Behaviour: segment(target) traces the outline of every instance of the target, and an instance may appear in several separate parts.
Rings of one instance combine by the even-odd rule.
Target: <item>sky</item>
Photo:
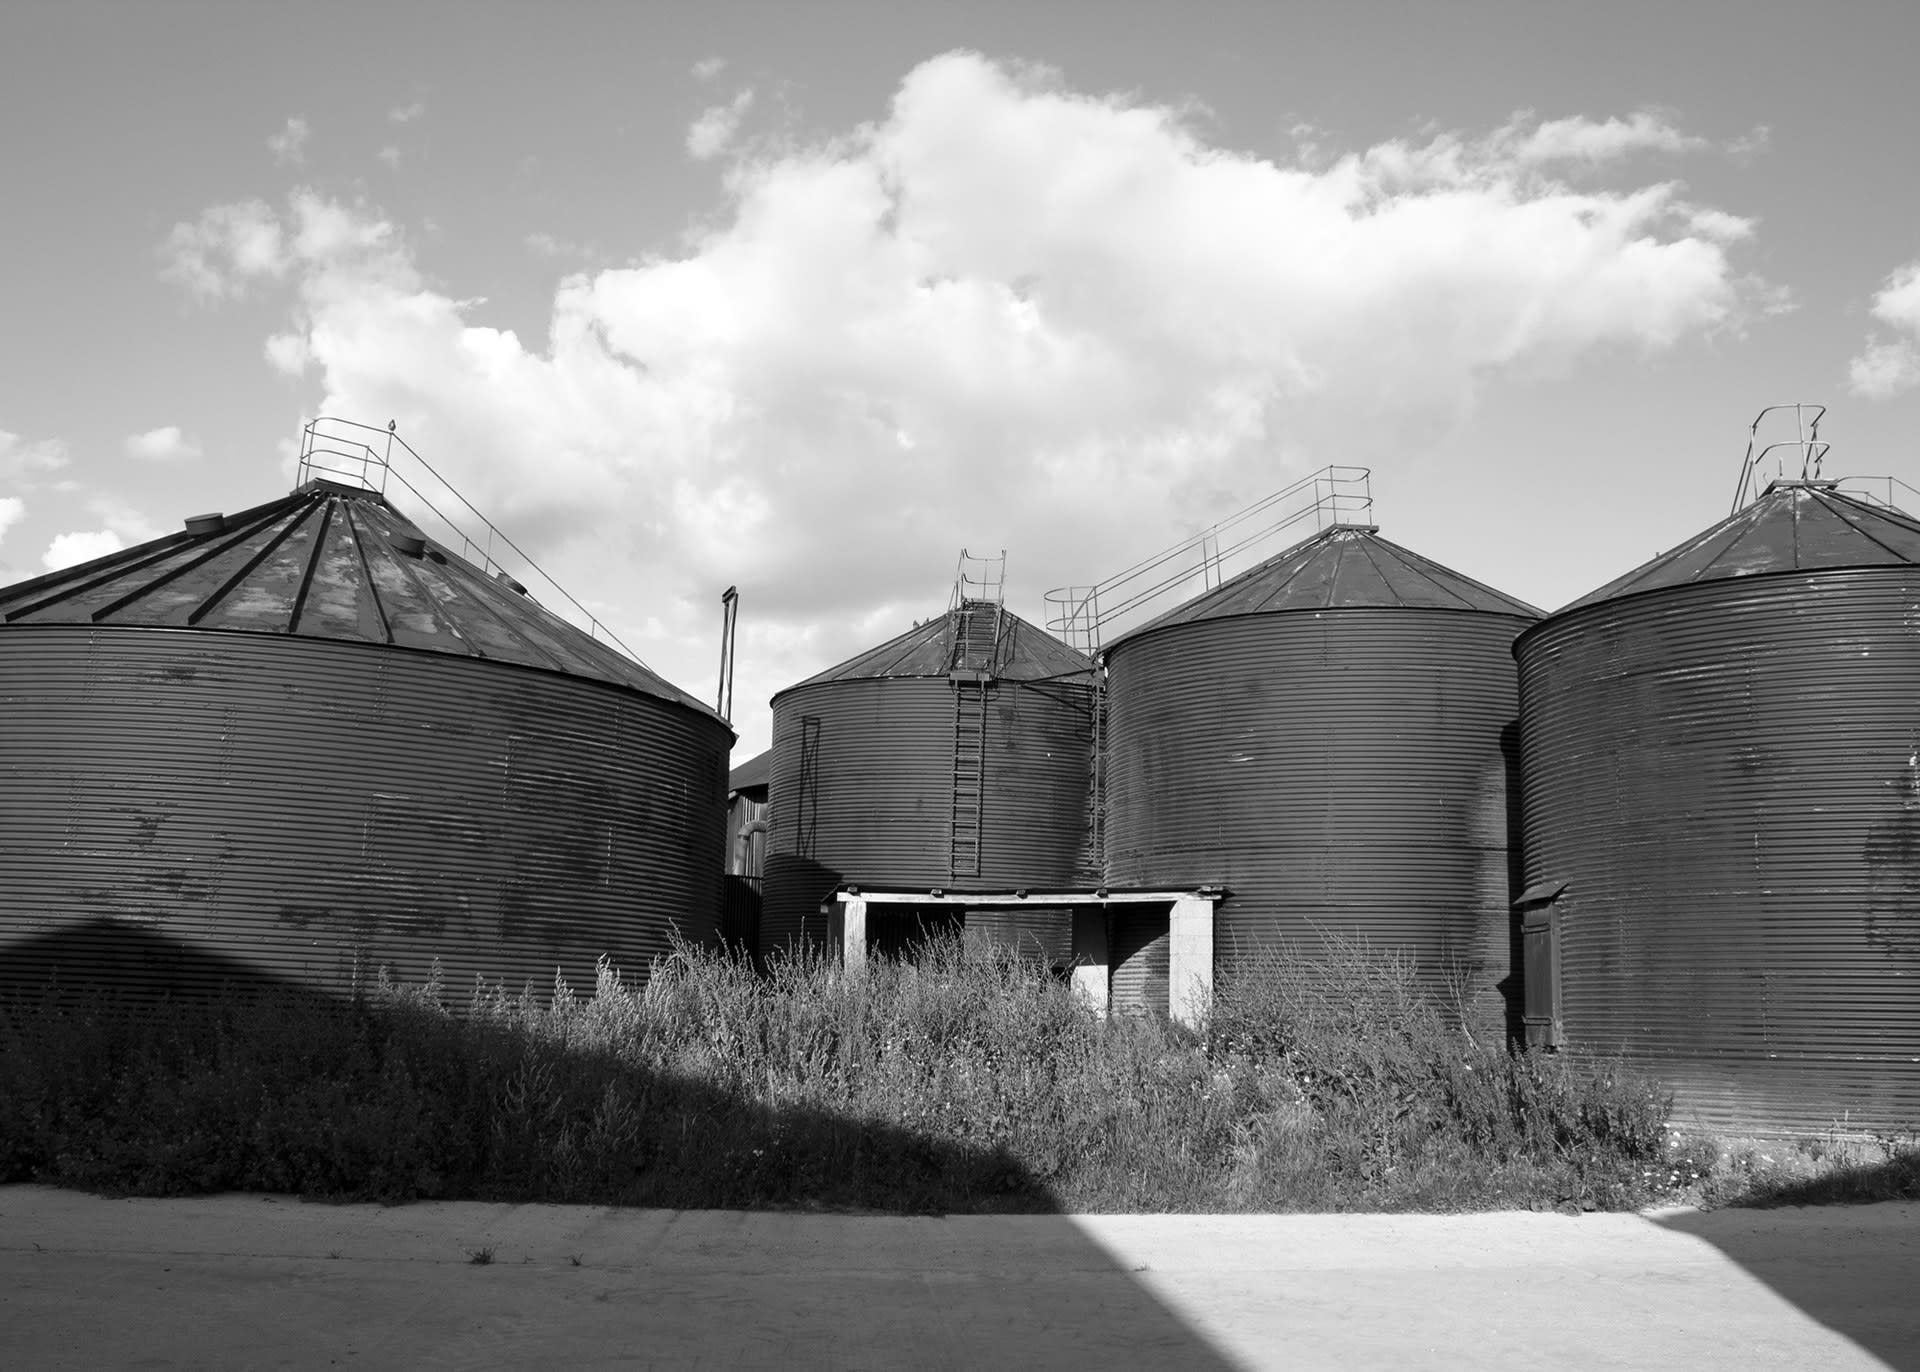
[[[1785,401],[1827,404],[1825,475],[1920,479],[1912,438],[1920,410],[1919,6],[1662,3],[830,3],[320,5],[14,0],[0,10],[0,584],[42,574],[291,490],[304,424],[327,415],[394,431],[655,670],[701,698],[715,695],[723,590],[739,588],[735,761],[767,746],[773,693],[946,609],[960,550],[1005,554],[1007,606],[1039,623],[1048,589],[1096,582],[1330,463],[1367,468],[1382,536],[1551,611],[1728,514],[1755,413]]]

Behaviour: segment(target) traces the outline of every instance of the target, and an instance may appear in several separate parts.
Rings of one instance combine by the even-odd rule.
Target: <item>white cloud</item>
[[[528,250],[536,256],[547,259],[570,258],[589,258],[603,256],[594,244],[580,242],[542,231],[527,234],[523,242]]]
[[[26,440],[16,433],[0,429],[0,480],[13,487],[30,488],[39,484],[41,478],[66,467],[69,461],[66,443],[56,439]]]
[[[709,107],[688,127],[685,143],[688,154],[696,160],[710,160],[725,151],[732,143],[753,100],[753,90],[742,88],[728,104]]]
[[[281,226],[270,207],[260,200],[210,207],[193,223],[177,223],[162,246],[163,278],[181,284],[197,297],[212,301],[242,294],[251,281],[284,275],[288,264]]]
[[[1673,154],[1699,150],[1709,146],[1706,139],[1684,134],[1658,115],[1643,109],[1623,119],[1616,117],[1599,120],[1579,116],[1543,122],[1526,129],[1522,123],[1508,126],[1514,137],[1513,154],[1521,161],[1538,164],[1567,161],[1599,162],[1643,151]]]
[[[185,437],[178,426],[165,426],[130,436],[125,440],[124,449],[127,456],[146,461],[172,461],[196,459],[202,455],[200,446]]]
[[[273,154],[277,163],[285,165],[298,165],[304,161],[304,149],[310,134],[310,126],[304,118],[296,116],[288,119],[283,129],[266,140],[266,145]]]
[[[1885,399],[1920,384],[1920,346],[1909,340],[1869,343],[1861,353],[1850,360],[1848,386],[1851,393],[1870,399]]]
[[[1034,617],[1046,586],[1089,581],[1327,460],[1357,461],[1411,424],[1444,424],[1468,410],[1489,378],[1559,367],[1597,348],[1657,349],[1742,320],[1753,298],[1728,257],[1747,230],[1737,216],[1687,202],[1665,181],[1576,188],[1547,174],[1552,157],[1575,157],[1588,178],[1607,148],[1657,147],[1651,124],[1586,139],[1517,122],[1487,135],[1443,134],[1281,164],[1211,146],[1166,108],[1082,95],[963,53],[929,61],[907,75],[885,117],[831,141],[732,161],[725,175],[731,210],[675,256],[563,279],[543,343],[483,325],[471,305],[428,285],[397,230],[373,212],[299,193],[274,220],[294,294],[292,328],[269,352],[314,366],[324,385],[321,413],[388,420],[528,548],[602,588],[595,608],[673,679],[704,694],[722,587],[743,592],[740,694],[750,735],[770,692],[941,607],[957,547],[1009,547],[1014,608]],[[251,210],[210,210],[190,236],[226,244]],[[271,275],[209,250],[216,281]]]
[[[1870,310],[1874,317],[1897,332],[1890,341],[1877,334],[1870,335],[1862,352],[1849,362],[1849,388],[1854,394],[1869,398],[1883,399],[1920,385],[1920,260],[1905,264],[1891,273],[1875,296]]]
[[[72,532],[55,535],[42,558],[43,569],[49,572],[62,570],[122,550],[127,545],[110,530]]]
[[[397,170],[402,159],[401,149],[396,145],[386,145],[381,148],[376,155],[378,159],[391,169]]]
[[[306,335],[300,332],[285,332],[269,336],[264,345],[265,356],[274,369],[289,377],[304,374],[310,356]]]
[[[427,112],[427,103],[423,100],[416,100],[406,105],[394,108],[388,112],[389,121],[398,124],[407,124],[420,118]]]
[[[725,58],[720,56],[711,56],[694,63],[690,70],[694,79],[703,82],[710,81],[716,77],[725,69],[727,62]]]
[[[24,501],[16,497],[0,497],[0,542],[4,542],[7,531],[24,517],[26,509]]]

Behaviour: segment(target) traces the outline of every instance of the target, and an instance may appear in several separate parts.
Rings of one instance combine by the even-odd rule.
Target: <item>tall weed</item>
[[[1203,1035],[1155,1019],[1093,1016],[1041,965],[983,941],[948,936],[855,970],[810,953],[775,959],[760,973],[743,958],[681,944],[637,986],[603,965],[590,992],[557,983],[546,996],[379,981],[355,1004],[284,993],[153,1004],[54,996],[0,1005],[0,1176],[147,1195],[250,1188],[340,1198],[467,1197],[685,1206],[847,1206],[896,1210],[1237,1210],[1635,1204],[1656,1192],[1665,1108],[1660,1091],[1615,1067],[1589,1068],[1477,1046],[1424,993],[1405,960],[1354,945],[1274,954],[1270,963],[1224,981]]]

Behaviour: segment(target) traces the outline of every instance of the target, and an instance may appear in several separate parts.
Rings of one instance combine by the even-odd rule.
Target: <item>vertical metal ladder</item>
[[[1107,798],[1107,698],[1104,669],[1097,665],[1088,699],[1090,717],[1090,764],[1087,836],[1083,866],[1089,879],[1098,885],[1106,882],[1105,845]]]
[[[953,737],[949,864],[949,878],[978,877],[981,871],[985,804],[988,707],[1003,660],[1005,550],[996,558],[972,557],[964,548],[960,554],[948,616],[948,671],[953,707]]]

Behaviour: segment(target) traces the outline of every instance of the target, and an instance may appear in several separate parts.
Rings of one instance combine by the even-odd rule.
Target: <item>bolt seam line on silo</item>
[[[190,627],[196,625],[291,536],[304,520],[305,513],[297,510],[287,519],[288,511],[283,511],[249,530],[249,535],[256,533],[276,519],[286,518],[285,527],[275,534],[231,576],[217,588],[186,616],[186,622]]]
[[[194,556],[186,558],[174,567],[156,577],[137,586],[92,612],[89,620],[97,623],[188,572],[205,565],[232,548],[240,545],[260,527],[272,521],[270,517],[259,524],[249,526],[231,538]]]
[[[1914,560],[1911,554],[1903,553],[1874,535],[1842,509],[1825,501],[1823,492],[1822,497],[1823,504],[1863,537],[1894,556],[1903,563],[1910,563]]]
[[[451,617],[444,612],[438,600],[419,575],[406,559],[396,557],[389,560],[420,595],[432,619],[441,624],[452,637],[466,649],[471,657],[485,657],[484,653],[462,633]]]
[[[302,577],[294,595],[287,630],[289,634],[296,633],[329,533],[333,514],[331,501],[324,499],[308,505],[307,518],[315,508],[320,512],[319,526],[314,536],[312,549],[307,558]]]
[[[367,605],[371,607],[373,617],[380,631],[381,641],[392,645],[394,639],[391,625],[387,618],[376,587],[351,504],[342,505],[343,523],[362,573],[368,604],[361,608],[360,619],[364,632]]]

